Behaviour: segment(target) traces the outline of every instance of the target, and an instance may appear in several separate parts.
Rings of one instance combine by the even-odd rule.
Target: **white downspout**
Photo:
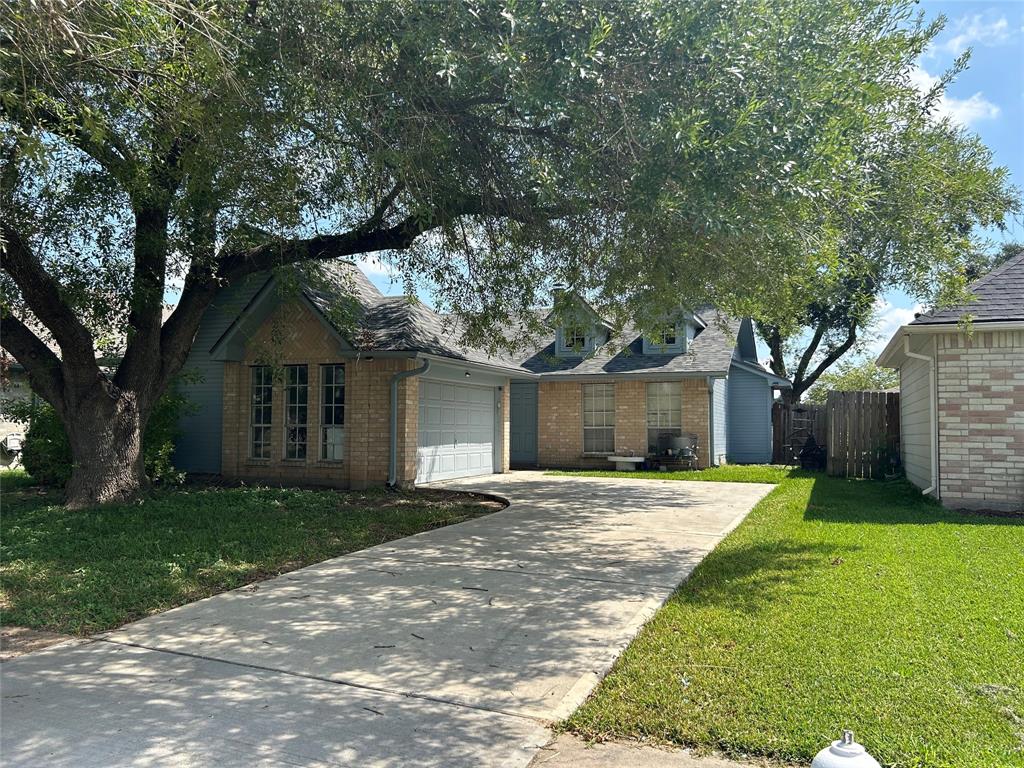
[[[924,496],[936,490],[938,474],[938,451],[936,386],[935,358],[910,351],[910,334],[905,334],[903,338],[904,353],[907,357],[929,362],[929,415],[931,446],[931,485],[921,491]]]

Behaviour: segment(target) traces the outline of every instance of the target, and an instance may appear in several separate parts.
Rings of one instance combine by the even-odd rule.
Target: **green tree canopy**
[[[784,334],[816,290],[834,291],[843,281],[895,279],[928,297],[957,292],[971,225],[997,223],[1011,201],[1004,177],[981,144],[927,117],[934,100],[915,91],[908,73],[939,26],[922,24],[909,0],[758,0],[674,2],[337,2],[330,0],[219,2],[15,0],[0,7],[0,95],[4,345],[29,371],[33,385],[63,419],[77,464],[68,488],[73,504],[122,497],[143,483],[139,435],[155,402],[184,361],[204,310],[221,287],[254,272],[296,263],[379,253],[410,283],[429,282],[440,307],[461,315],[469,342],[494,343],[496,329],[517,324],[536,331],[532,309],[554,279],[582,293],[607,316],[655,329],[668,310],[710,301],[732,314],[772,318]],[[889,199],[893,178],[904,181],[929,163],[952,170],[947,187],[921,189],[919,202]],[[110,378],[97,370],[96,349],[114,330],[128,338],[123,360]],[[176,310],[161,327],[161,297],[175,279],[184,284]],[[901,225],[889,242],[865,225],[882,215]],[[928,207],[940,195],[962,192],[965,210]],[[909,211],[926,214],[930,226],[922,235],[898,219]]]
[[[858,360],[847,359],[839,362],[830,370],[822,374],[806,394],[806,400],[813,403],[825,403],[829,391],[878,391],[891,389],[899,386],[899,371],[878,367],[872,359],[866,358]]]

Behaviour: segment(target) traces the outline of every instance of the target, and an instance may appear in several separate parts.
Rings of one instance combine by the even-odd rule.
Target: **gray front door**
[[[532,466],[537,464],[537,427],[538,423],[537,384],[530,382],[512,382],[510,389],[510,464]]]

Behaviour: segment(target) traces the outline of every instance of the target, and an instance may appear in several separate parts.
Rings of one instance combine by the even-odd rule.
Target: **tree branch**
[[[361,227],[362,230],[369,231],[378,228],[397,197],[405,188],[403,183],[398,182],[376,207],[371,216]]]
[[[163,298],[166,282],[168,244],[169,206],[181,183],[180,162],[195,140],[192,136],[176,136],[159,159],[155,161],[148,174],[149,183],[145,194],[139,194],[133,201],[133,213],[135,221],[134,266],[128,321],[130,333],[123,358],[113,379],[116,386],[142,391],[150,390],[156,380],[152,372],[162,366],[160,343],[162,331]]]
[[[798,382],[802,381],[805,372],[820,344],[828,325],[827,321],[823,320],[818,324],[812,337],[799,361],[793,377],[794,388],[797,388]]]
[[[100,373],[96,363],[92,336],[62,297],[58,284],[46,271],[28,245],[5,218],[0,229],[3,241],[0,245],[0,267],[9,274],[21,292],[21,296],[33,314],[53,335],[61,349],[63,362],[69,366],[64,375],[73,370],[76,378],[85,381],[94,380]]]
[[[135,185],[135,174],[137,166],[125,143],[113,131],[105,131],[102,141],[80,123],[74,123],[61,119],[55,112],[39,106],[34,107],[30,112],[12,110],[6,103],[0,102],[0,115],[20,125],[28,132],[39,129],[64,139],[86,154],[115,178],[127,192],[131,193]]]
[[[796,381],[794,381],[794,392],[797,398],[810,388],[825,371],[848,351],[853,347],[857,340],[858,324],[854,320],[847,329],[847,336],[843,343],[829,351],[819,364],[801,383],[798,391]]]
[[[210,273],[194,263],[186,278],[181,298],[175,310],[163,326],[160,338],[161,356],[158,386],[164,384],[177,374],[187,357],[203,314],[220,288],[254,273],[297,262],[340,258],[385,250],[402,250],[408,248],[422,234],[466,215],[502,215],[519,220],[527,220],[528,201],[493,201],[487,206],[477,199],[465,198],[446,212],[435,212],[428,216],[412,214],[390,227],[375,228],[372,223],[382,221],[388,209],[401,191],[401,185],[397,185],[378,206],[366,223],[345,233],[278,241],[222,255],[214,272]],[[543,208],[535,207],[533,216],[553,218],[568,215],[570,209]]]
[[[770,367],[775,374],[784,378],[789,378],[785,361],[783,346],[783,340],[778,326],[765,323],[758,323],[758,327],[768,346],[771,353]]]
[[[178,372],[186,361],[204,313],[221,287],[220,281],[203,273],[203,269],[193,264],[185,280],[181,296],[175,309],[161,329],[160,338],[161,360],[156,385],[161,391]]]
[[[60,359],[25,323],[5,310],[0,312],[0,334],[3,338],[3,345],[28,372],[31,388],[51,404],[60,412],[64,411],[63,376]]]
[[[532,200],[516,200],[504,198],[484,198],[466,196],[452,201],[445,209],[436,209],[428,214],[413,213],[390,227],[370,229],[365,224],[342,234],[320,235],[307,239],[296,239],[276,241],[222,256],[217,276],[231,282],[243,276],[275,267],[307,260],[324,260],[385,250],[405,250],[423,233],[450,223],[463,216],[492,216],[506,218],[526,223],[546,219],[562,218],[575,212],[575,208],[568,206],[539,206]]]

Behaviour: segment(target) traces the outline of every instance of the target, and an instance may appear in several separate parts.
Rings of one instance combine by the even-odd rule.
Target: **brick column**
[[[410,377],[398,382],[398,434],[397,457],[397,482],[400,487],[407,488],[414,486],[417,472],[419,377]]]
[[[510,379],[505,378],[500,395],[500,419],[499,421],[501,433],[498,437],[501,448],[501,461],[497,471],[503,473],[507,473],[510,469]]]
[[[346,432],[347,442],[346,457],[350,462],[350,487],[356,490],[387,483],[390,451],[390,382],[394,374],[415,366],[415,361],[405,358],[354,361],[346,367]],[[406,449],[409,433],[408,424],[399,419],[398,473],[409,472],[406,462],[410,460]],[[400,417],[403,406],[412,389],[406,389],[404,397],[401,384],[399,390]],[[417,408],[405,407],[406,422],[418,408],[418,382],[415,391]],[[411,434],[414,442],[416,437],[415,425]],[[413,441],[412,449],[414,462],[415,445]]]
[[[583,443],[582,438],[582,391],[580,383],[559,381],[551,382],[540,381],[538,385],[538,461],[541,466],[581,466],[582,462]]]
[[[701,469],[709,466],[710,447],[709,410],[709,397],[707,380],[702,378],[689,378],[682,380],[682,432],[696,434],[698,441],[698,464]]]
[[[616,452],[644,456],[647,452],[646,383],[642,381],[628,380],[615,382],[615,438],[614,447]]]
[[[222,449],[221,458],[221,474],[226,477],[237,477],[240,463],[247,454],[248,430],[248,400],[245,390],[245,375],[248,369],[239,362],[226,362],[223,369]]]

